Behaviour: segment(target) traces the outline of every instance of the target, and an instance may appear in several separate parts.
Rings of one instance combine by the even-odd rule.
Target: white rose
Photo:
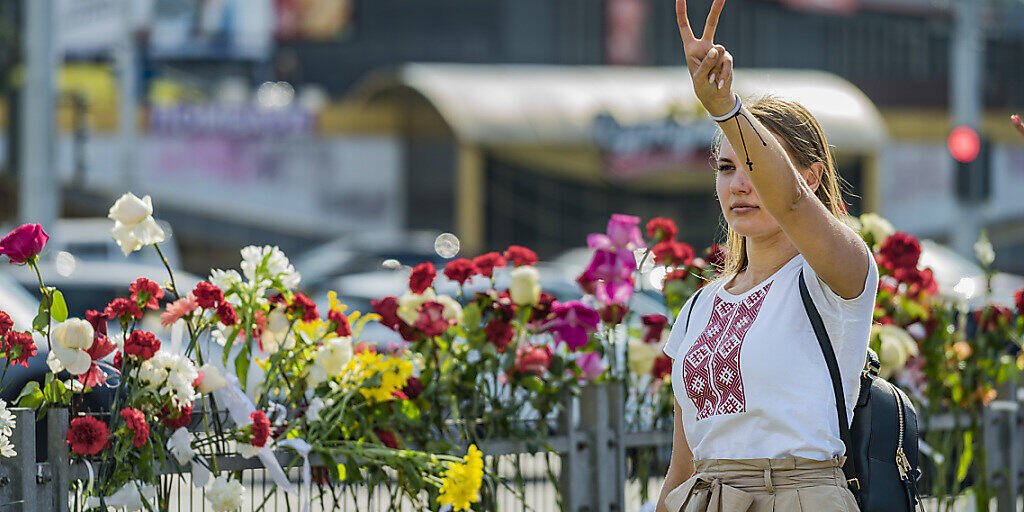
[[[92,365],[92,358],[85,350],[91,347],[94,340],[94,331],[92,325],[87,321],[76,318],[70,318],[52,327],[51,332],[52,349],[51,354],[59,363],[64,368],[74,375],[80,375],[86,373]],[[54,364],[50,362],[48,357],[48,364],[53,368]]]
[[[351,342],[348,338],[333,338],[326,341],[318,350],[315,356],[315,362],[323,367],[329,376],[340,376],[345,367],[351,359],[353,354]]]
[[[257,456],[261,449],[261,448],[248,443],[240,442],[236,442],[236,451],[242,458],[246,459],[250,459]]]
[[[291,329],[291,323],[286,314],[284,308],[279,307],[271,311],[267,317],[267,321],[261,339],[263,349],[267,354],[271,354],[275,353],[282,348],[289,349],[294,348],[295,344],[295,340],[294,333]]]
[[[227,512],[236,510],[241,506],[242,502],[244,487],[239,482],[230,480],[226,477],[222,475],[216,478],[206,489],[206,498],[210,502],[213,512]]]
[[[541,290],[539,283],[539,273],[537,269],[531,266],[521,266],[511,272],[511,284],[509,289],[510,297],[514,303],[521,306],[530,305],[535,305],[539,301]]]
[[[454,299],[446,295],[437,295],[435,298],[435,302],[442,304],[444,307],[443,315],[446,320],[455,320],[456,322],[461,324],[463,317],[463,311],[461,305]]]
[[[862,225],[862,231],[871,235],[875,245],[878,246],[887,238],[895,232],[895,230],[891,223],[882,217],[874,213],[867,213],[860,216],[860,220]]]
[[[396,314],[409,325],[413,325],[419,317],[419,309],[421,305],[427,302],[435,301],[436,297],[435,293],[433,289],[428,288],[421,294],[415,294],[411,292],[407,292],[398,299],[398,308]]]
[[[127,225],[136,224],[142,221],[153,213],[151,197],[147,195],[140,199],[132,193],[129,192],[120,197],[109,210],[108,218]]]
[[[208,363],[202,366],[199,370],[199,373],[202,378],[199,383],[198,388],[200,393],[207,394],[224,387],[227,383],[225,379],[221,374],[218,368]]]
[[[634,338],[629,341],[628,348],[628,363],[631,371],[637,375],[648,375],[652,372],[655,361],[659,355],[660,351],[658,344],[650,344]]]
[[[112,236],[120,247],[125,256],[145,245],[153,244],[164,241],[166,235],[152,216],[152,206],[150,196],[146,196],[141,200],[129,192],[117,200],[110,210],[108,216],[116,222],[111,231]]]
[[[879,355],[880,367],[879,375],[884,378],[889,378],[894,371],[904,366],[909,356],[918,354],[918,348],[916,343],[909,333],[897,326],[888,324],[874,324],[871,331],[879,337],[880,345]]]
[[[187,428],[182,427],[177,429],[174,433],[168,440],[166,446],[167,448],[177,460],[179,464],[184,465],[193,459],[195,453],[191,446],[192,437]]]
[[[994,250],[992,245],[984,234],[974,245],[974,248],[977,260],[981,263],[983,267],[988,267],[993,263],[995,256]]]

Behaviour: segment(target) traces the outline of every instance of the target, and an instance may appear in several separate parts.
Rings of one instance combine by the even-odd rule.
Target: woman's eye
[[[722,165],[718,167],[718,172],[724,172],[733,169],[733,166],[729,165]]]

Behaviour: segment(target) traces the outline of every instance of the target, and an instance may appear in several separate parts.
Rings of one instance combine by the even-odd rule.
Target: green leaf
[[[232,347],[235,342],[240,331],[240,326],[236,326],[229,334],[226,339],[225,344],[222,351],[222,363],[226,368],[229,355]]]
[[[28,382],[14,401],[19,407],[38,408],[44,401],[44,397],[39,384],[36,380]]]
[[[363,477],[359,466],[353,458],[348,457],[345,464],[346,471],[346,482],[351,483],[363,482]]]
[[[417,420],[420,416],[420,409],[410,400],[401,400],[401,409],[404,415],[411,420]]]
[[[32,323],[32,327],[34,330],[44,334],[49,323],[50,317],[47,311],[44,309],[37,314]]]
[[[530,375],[522,379],[522,383],[524,387],[536,393],[539,393],[543,391],[544,385],[542,381],[538,377],[534,375]]]
[[[973,460],[973,442],[974,432],[970,430],[964,432],[963,441],[963,448],[956,475],[956,481],[957,485],[964,481]]]
[[[250,359],[250,351],[249,349],[250,345],[245,345],[236,357],[234,363],[236,375],[240,382],[242,389],[245,389],[248,370],[251,362]]]
[[[62,322],[68,318],[68,311],[66,303],[62,293],[58,290],[52,291],[53,297],[53,304],[51,308],[51,316],[55,321]]]

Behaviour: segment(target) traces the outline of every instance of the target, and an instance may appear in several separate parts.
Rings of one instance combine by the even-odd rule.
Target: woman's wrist
[[[716,101],[713,105],[706,105],[705,107],[711,117],[721,117],[731,112],[735,107],[738,100],[734,95],[730,95],[728,99]]]

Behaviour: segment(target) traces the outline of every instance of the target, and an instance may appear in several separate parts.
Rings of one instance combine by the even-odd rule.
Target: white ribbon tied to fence
[[[309,454],[312,449],[311,445],[301,438],[294,438],[276,443],[280,447],[290,448],[297,452],[303,459],[303,464],[301,469],[302,487],[307,488],[307,500],[302,507],[302,512],[307,512],[309,508],[309,503],[312,499],[311,476],[311,469],[309,459]]]

